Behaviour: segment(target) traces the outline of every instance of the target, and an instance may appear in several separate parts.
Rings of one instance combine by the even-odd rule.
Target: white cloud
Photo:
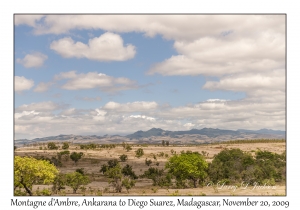
[[[192,123],[187,123],[182,126],[187,127],[185,128],[190,129],[196,125]]]
[[[57,34],[68,33],[72,30],[95,30],[100,29],[109,32],[99,37],[91,38],[88,43],[76,42],[70,38],[65,38],[55,41],[51,45],[61,56],[68,57],[85,58],[102,61],[131,59],[135,54],[135,48],[129,45],[124,46],[122,38],[114,33],[137,32],[152,37],[158,34],[167,39],[174,40],[174,48],[178,53],[153,66],[148,70],[148,74],[173,75],[185,76],[190,75],[205,75],[207,80],[203,88],[210,91],[216,90],[240,92],[246,93],[246,97],[240,100],[210,99],[199,103],[176,107],[159,105],[156,101],[138,101],[126,103],[109,102],[102,107],[94,110],[81,110],[62,108],[62,113],[56,114],[50,110],[30,112],[33,109],[26,109],[21,117],[16,120],[16,125],[21,133],[27,131],[31,136],[38,135],[44,136],[65,133],[125,134],[139,130],[147,130],[154,127],[170,130],[181,130],[206,127],[229,129],[256,129],[267,128],[285,130],[285,124],[285,15],[154,15],[53,15],[40,19],[28,17],[28,21],[23,20],[23,24],[27,24],[33,27],[35,34]],[[72,90],[98,88],[103,91],[110,92],[138,88],[137,82],[126,78],[117,78],[95,72],[80,74],[73,71],[57,74],[54,80],[66,80],[62,88]],[[115,49],[120,55],[112,55],[110,49]],[[97,49],[108,49],[105,54]],[[101,42],[110,40],[114,45]],[[210,76],[215,77],[213,82]]]
[[[36,26],[37,22],[38,21],[43,17],[45,16],[43,15],[14,15],[14,21],[15,25],[19,25],[24,24],[34,27]]]
[[[229,100],[219,99],[209,99],[205,101],[210,102],[224,102]]]
[[[204,37],[191,42],[183,41],[175,41],[174,47],[179,54],[153,66],[148,72],[148,74],[152,74],[156,73],[164,75],[195,75],[218,76],[252,71],[253,72],[269,71],[271,70],[285,67],[285,38],[284,34],[276,35],[262,32],[260,37],[237,37],[233,39],[229,39],[221,37]]]
[[[39,113],[40,112],[30,111],[23,111],[15,113],[15,118],[18,119],[24,116],[33,115],[38,115]]]
[[[34,92],[43,92],[47,91],[50,87],[51,86],[54,84],[51,82],[46,83],[42,82],[38,84],[34,90]]]
[[[140,112],[152,110],[156,109],[158,106],[158,104],[156,102],[152,101],[153,102],[141,101],[138,101],[134,102],[123,104],[118,103],[114,102],[108,102],[103,108],[104,110],[116,112]]]
[[[81,42],[77,42],[75,43],[73,39],[69,37],[64,38],[57,41],[53,41],[50,46],[51,49],[55,51],[62,56],[66,58],[70,58],[74,57],[79,58],[85,58],[93,60],[104,61],[124,61],[133,58],[135,55],[135,47],[129,44],[126,46],[123,45],[123,40],[119,35],[112,33],[107,32],[98,37],[89,40],[88,45]]]
[[[28,111],[30,112],[31,111],[39,112],[40,110],[41,112],[50,111],[59,110],[67,107],[67,105],[65,104],[58,104],[51,101],[46,101],[48,102],[43,102],[27,104],[22,105],[16,108],[16,110],[17,112]]]
[[[43,137],[48,135],[69,134],[95,134],[99,135],[110,134],[126,134],[134,132],[138,130],[147,130],[154,127],[169,130],[188,130],[193,128],[200,129],[204,127],[208,127],[226,129],[256,129],[267,128],[285,130],[285,105],[274,101],[266,101],[260,102],[246,100],[230,101],[218,100],[214,99],[196,104],[177,107],[164,107],[160,106],[155,102],[138,101],[127,103],[108,102],[104,107],[92,110],[84,109],[80,110],[51,102],[35,103],[18,107],[15,114],[15,124],[18,128],[16,135],[28,134],[33,137]],[[63,110],[57,114],[56,110]]]
[[[22,92],[22,91],[31,89],[34,85],[34,81],[30,79],[26,79],[25,77],[21,76],[15,76],[15,80],[14,82],[15,86],[14,90],[17,92]]]
[[[138,86],[136,82],[127,78],[120,77],[118,78],[112,77],[105,74],[100,74],[96,72],[89,72],[85,74],[84,73],[78,74],[77,75],[75,71],[69,71],[71,72],[67,72],[59,73],[61,74],[55,76],[55,80],[69,79],[62,87],[63,89],[72,90],[88,89],[99,88],[103,91],[108,92],[115,92],[124,90],[133,89],[137,88]]]
[[[203,87],[204,89],[213,90],[225,90],[239,92],[246,92],[249,97],[251,96],[257,99],[263,97],[273,97],[279,93],[283,96],[285,96],[285,69],[279,69],[271,71],[259,73],[253,73],[236,74],[232,76],[226,76],[221,78],[220,81],[207,81]],[[284,100],[278,102],[284,103]]]
[[[229,129],[237,129],[241,128],[248,129],[259,129],[267,127],[268,128],[284,130],[285,128],[285,121],[283,120],[285,117],[285,104],[277,101],[259,101],[251,100],[253,101],[248,100],[230,101],[224,101],[204,102],[190,106],[175,107],[161,112],[156,112],[155,117],[167,120],[167,119],[175,121],[186,120],[195,125],[193,128],[198,128],[207,127]]]
[[[16,62],[21,64],[26,68],[37,68],[43,66],[44,62],[48,59],[48,56],[43,54],[39,52],[34,52],[36,53],[28,54],[22,59],[18,58]]]
[[[237,31],[240,31],[240,36],[249,35],[249,34],[255,36],[257,31],[267,30],[274,33],[285,33],[285,15],[49,15],[42,18],[40,23],[36,23],[33,27],[36,34],[49,34],[47,33],[58,34],[67,33],[71,30],[77,29],[80,30],[100,29],[113,32],[130,32],[134,31],[143,33],[147,36],[152,37],[160,33],[164,38],[178,40],[194,40],[204,36],[224,36],[229,34],[233,34]],[[28,19],[34,19],[35,17],[28,15]]]
[[[54,80],[69,79],[73,79],[77,77],[76,71],[70,71],[68,72],[62,72],[59,74],[54,76]]]
[[[143,115],[130,115],[129,118],[136,118],[134,119],[140,118],[145,119],[151,121],[155,121],[156,119],[155,118]]]
[[[76,113],[76,109],[75,108],[72,108],[64,110],[59,114],[63,116],[67,116],[74,115]]]
[[[75,97],[79,100],[80,100],[92,102],[97,101],[101,101],[101,97],[97,96],[99,97]]]

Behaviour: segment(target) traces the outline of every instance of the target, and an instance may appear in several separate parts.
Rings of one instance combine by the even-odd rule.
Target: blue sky
[[[34,15],[15,15],[14,41],[15,49],[15,138],[31,138],[62,134],[102,135],[107,134],[126,134],[141,130],[146,130],[156,127],[169,130],[186,130],[207,127],[226,129],[259,129],[264,128],[285,130],[285,16],[231,15],[176,15],[147,15],[85,15],[79,16],[57,15],[42,16]]]

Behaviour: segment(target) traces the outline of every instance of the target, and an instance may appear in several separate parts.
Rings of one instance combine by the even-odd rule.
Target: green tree
[[[106,163],[108,163],[108,167],[111,168],[115,167],[118,163],[118,160],[117,159],[114,159],[110,160]]]
[[[101,171],[104,175],[106,171],[116,166],[117,164],[118,166],[118,161],[117,159],[113,159],[111,160],[110,160],[106,163],[108,164],[104,164],[101,166],[100,173]]]
[[[74,173],[70,173],[66,174],[66,185],[72,188],[73,189],[73,193],[76,194],[76,192],[79,188],[82,185],[86,185],[90,183],[90,180],[88,176],[82,174],[77,172],[72,172]]]
[[[116,191],[117,192],[121,192],[122,190],[122,180],[123,176],[121,167],[118,163],[115,167],[111,168],[108,169],[105,173],[105,174],[109,179],[109,183],[112,184]]]
[[[169,186],[172,184],[171,179],[171,175],[169,174],[164,175],[164,169],[160,169],[152,167],[148,168],[144,173],[144,174],[140,175],[141,178],[147,178],[152,180],[153,182],[153,186],[155,186],[159,185],[160,187]]]
[[[133,179],[137,179],[138,178],[134,171],[132,170],[132,166],[131,166],[127,164],[125,164],[127,165],[122,168],[122,173],[124,176],[128,176]]]
[[[101,173],[105,174],[105,172],[110,168],[105,164],[104,163],[101,167],[99,172],[103,172]]]
[[[55,157],[51,157],[51,161],[49,162],[53,163],[56,167],[62,167],[62,163],[61,160]]]
[[[181,154],[172,156],[166,164],[166,169],[169,169],[168,173],[172,175],[176,178],[177,183],[182,183],[187,180],[192,181],[194,187],[196,188],[197,186],[197,182],[203,182],[205,177],[207,176],[207,172],[208,164],[205,160],[203,156],[198,153],[183,153]]]
[[[124,177],[120,164],[118,163],[117,165],[113,167],[108,169],[105,173],[105,174],[109,179],[109,183],[115,188],[116,192],[120,192],[122,191],[122,187],[124,187],[128,190],[127,191],[135,185],[135,181],[130,179],[130,177]]]
[[[134,152],[137,154],[135,156],[139,158],[144,155],[144,152],[142,148],[140,148]]]
[[[58,158],[61,159],[63,157],[64,160],[67,161],[69,160],[70,155],[70,151],[67,150],[57,153]]]
[[[165,142],[166,141],[162,140],[162,146],[165,146]]]
[[[134,186],[135,186],[135,180],[130,179],[129,177],[125,177],[122,181],[122,187],[123,185],[126,189],[128,194],[129,190],[130,189]]]
[[[128,156],[124,154],[122,155],[120,155],[119,158],[122,162],[125,162],[128,158]]]
[[[169,141],[166,141],[166,146],[169,146]]]
[[[52,164],[48,161],[44,160],[38,160],[34,158],[30,157],[23,157],[15,156],[14,165],[14,189],[18,188],[24,188],[29,195],[31,196],[33,195],[32,190],[32,186],[35,184],[48,184],[52,183],[59,172],[57,168]]]
[[[276,181],[281,181],[285,179],[286,173],[286,158],[285,153],[281,154],[282,155],[278,154],[272,152],[260,150],[256,152],[255,161],[257,167],[260,169],[256,171],[256,181],[260,181],[261,182],[261,184],[264,179],[273,179]]]
[[[63,149],[65,150],[69,148],[69,143],[65,142],[64,141],[62,148]]]
[[[66,182],[66,178],[65,174],[59,173],[61,174],[58,174],[55,178],[53,182],[52,188],[52,192],[56,194],[58,194],[56,193],[61,191],[59,190],[65,189]]]
[[[57,147],[56,144],[53,142],[49,142],[47,146],[49,150],[57,150],[58,149],[58,145]]]
[[[239,149],[225,149],[217,154],[214,158],[211,164],[210,164],[208,172],[210,180],[214,182],[217,182],[221,180],[227,180],[230,182],[237,182],[244,181],[251,182],[255,177],[254,173],[257,173],[257,168],[253,166],[255,166],[255,161],[251,154],[246,153]]]
[[[72,152],[70,156],[70,157],[75,163],[75,164],[80,160],[83,155],[83,153],[82,152],[76,153],[78,152]]]

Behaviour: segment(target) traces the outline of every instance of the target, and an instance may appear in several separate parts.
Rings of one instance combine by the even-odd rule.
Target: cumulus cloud
[[[40,112],[51,111],[63,109],[69,106],[65,104],[58,104],[51,101],[46,101],[48,102],[43,102],[27,104],[22,105],[16,108],[17,113],[18,112],[27,111],[31,112],[30,111]]]
[[[51,15],[38,18],[29,17],[21,23],[32,26],[34,34],[66,34],[75,29],[80,30],[100,29],[108,32],[99,37],[92,37],[88,43],[76,42],[68,37],[52,42],[51,47],[59,54],[67,58],[75,57],[103,61],[112,61],[127,60],[135,56],[135,48],[131,45],[125,46],[121,37],[115,33],[137,32],[149,37],[160,35],[164,38],[174,41],[174,48],[177,54],[155,64],[146,73],[168,76],[178,75],[179,76],[202,75],[206,77],[206,84],[202,88],[209,91],[219,90],[223,91],[244,92],[246,97],[240,100],[212,99],[198,103],[175,107],[169,105],[165,106],[154,101],[135,101],[126,103],[108,102],[102,107],[92,110],[79,110],[72,108],[65,108],[59,113],[50,110],[40,111],[33,109],[24,109],[15,121],[19,131],[33,136],[43,134],[42,136],[63,133],[92,134],[126,134],[140,130],[147,130],[154,127],[170,130],[182,130],[207,127],[230,129],[256,129],[267,128],[283,130],[285,129],[285,40],[285,15],[139,15]],[[110,92],[138,88],[137,82],[126,78],[117,78],[95,72],[80,74],[73,71],[68,71],[55,76],[55,81],[65,80],[61,87],[68,90],[75,90],[97,88],[103,91]],[[115,49],[112,56],[110,49]],[[85,98],[92,101],[94,98]]]
[[[134,46],[129,44],[124,47],[122,38],[118,35],[113,33],[107,32],[98,37],[89,40],[88,45],[81,42],[77,42],[75,43],[73,39],[69,37],[64,38],[57,41],[53,41],[50,46],[51,49],[55,51],[62,56],[66,58],[73,58],[71,57],[80,58],[85,58],[93,60],[102,61],[123,61],[134,58],[136,52]]]
[[[76,71],[70,71],[68,72],[62,72],[59,74],[54,76],[54,80],[69,79],[73,79],[77,77],[78,75],[77,76]]]
[[[14,82],[15,86],[14,90],[17,92],[22,92],[22,91],[31,89],[34,85],[34,81],[30,79],[26,79],[25,77],[21,76],[15,76],[15,80]]]
[[[233,39],[229,39],[221,37],[203,37],[191,42],[183,41],[175,41],[174,48],[178,51],[179,55],[174,56],[164,61],[153,66],[148,72],[148,74],[177,75],[195,75],[220,76],[237,73],[249,72],[250,71],[254,72],[269,71],[271,70],[285,67],[285,38],[284,34],[277,35],[266,33],[267,34],[262,33],[260,37],[236,37]]]
[[[285,78],[285,69],[279,69],[270,71],[259,73],[254,73],[236,74],[231,76],[227,76],[221,77],[220,81],[208,81],[204,84],[203,89],[214,90],[224,90],[238,92],[246,92],[248,99],[264,101],[271,100],[277,101],[277,103],[285,104]]]
[[[100,73],[94,72],[89,72],[85,74],[84,73],[78,74],[74,71],[69,71],[71,72],[63,72],[55,76],[55,80],[60,80],[67,79],[67,82],[61,86],[63,89],[72,90],[88,89],[99,88],[103,91],[108,92],[114,92],[131,89],[134,89],[138,87],[136,81],[131,80],[127,78],[121,77],[117,78]]]
[[[43,15],[14,15],[14,21],[15,25],[21,25],[23,24],[28,25],[34,27],[36,26],[37,22],[38,21],[43,17],[45,16]]]
[[[19,135],[24,132],[34,137],[40,136],[64,134],[126,134],[134,132],[138,130],[147,130],[153,127],[161,128],[167,130],[189,130],[194,128],[199,129],[206,127],[225,129],[255,129],[267,128],[285,130],[285,105],[275,101],[263,102],[244,100],[229,101],[218,99],[213,99],[194,104],[176,107],[162,107],[157,102],[151,101],[136,101],[128,103],[122,103],[110,102],[102,107],[95,109],[75,109],[62,104],[58,104],[51,102],[43,102],[30,104],[21,106],[16,109],[15,118],[16,125],[20,131]],[[61,113],[56,111],[61,109]]]
[[[50,82],[46,83],[42,82],[38,84],[34,90],[34,92],[44,92],[48,90],[53,84],[53,82]]]
[[[158,106],[158,104],[157,103],[153,101],[149,102],[145,101],[138,101],[134,102],[123,104],[118,103],[114,102],[108,102],[108,103],[104,105],[103,109],[108,111],[119,112],[140,112],[152,110],[157,108]]]
[[[243,32],[239,35],[241,36],[249,34],[255,36],[257,32],[252,30],[255,28],[259,31],[264,31],[267,27],[269,31],[276,33],[284,33],[284,24],[285,15],[279,15],[211,15],[49,15],[38,19],[40,23],[35,23],[33,27],[35,34],[58,34],[67,33],[71,30],[77,29],[81,30],[98,29],[120,33],[133,31],[143,33],[147,36],[152,37],[158,34],[162,35],[165,39],[184,40],[194,40],[204,36],[225,36],[231,33],[232,35],[236,30]],[[37,16],[28,15],[27,19],[33,19]]]
[[[133,118],[137,119],[140,118],[145,119],[151,121],[155,121],[156,119],[155,118],[143,115],[130,115],[129,118]]]
[[[241,128],[250,129],[259,129],[267,127],[270,128],[284,130],[285,128],[285,123],[284,119],[285,115],[285,107],[284,103],[279,103],[276,101],[265,102],[244,100],[232,101],[225,101],[220,100],[216,101],[203,102],[188,106],[175,107],[159,112],[154,116],[167,120],[167,119],[175,121],[185,120],[193,124],[185,124],[187,125],[193,125],[193,128],[213,127],[214,128],[237,129]]]
[[[221,89],[226,90],[238,91],[242,91],[246,92],[251,91],[254,89],[263,89],[284,90],[285,88],[285,71],[283,70],[276,70],[264,75],[265,74],[256,74],[251,73],[240,75],[229,76],[221,78],[220,81],[208,81],[203,87],[203,88],[213,90]]]
[[[18,58],[16,62],[21,64],[26,68],[37,68],[43,66],[44,62],[48,59],[48,56],[43,54],[39,52],[34,52],[36,53],[28,54],[22,59]]]

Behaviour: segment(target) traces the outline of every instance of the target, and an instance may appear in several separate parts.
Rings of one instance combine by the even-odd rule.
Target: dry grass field
[[[158,196],[165,195],[180,195],[184,196],[188,195],[197,196],[205,195],[209,196],[232,195],[264,195],[268,196],[273,195],[286,195],[286,187],[285,183],[278,183],[274,186],[252,186],[241,183],[237,185],[223,185],[207,186],[195,188],[180,189],[170,188],[161,188],[158,186],[152,186],[152,180],[144,178],[137,179],[134,187],[127,192],[124,188],[121,193],[116,193],[109,184],[107,179],[103,174],[99,172],[101,165],[106,164],[108,160],[115,159],[119,159],[119,155],[126,154],[129,160],[120,163],[122,167],[127,164],[131,165],[136,175],[140,175],[151,166],[145,165],[145,158],[153,160],[152,166],[164,169],[166,163],[173,152],[179,154],[182,150],[186,151],[188,150],[201,153],[205,150],[206,154],[205,158],[210,163],[214,156],[224,149],[238,148],[244,151],[254,154],[257,149],[266,150],[280,154],[286,150],[286,146],[283,141],[278,143],[255,143],[233,144],[212,144],[192,146],[176,146],[172,145],[168,146],[154,145],[133,145],[131,151],[127,152],[120,144],[111,149],[102,148],[82,150],[78,145],[70,145],[69,152],[83,152],[84,156],[76,164],[70,159],[67,161],[62,159],[63,166],[59,168],[60,172],[65,173],[73,172],[79,168],[84,168],[85,173],[88,174],[92,182],[83,188],[78,190],[75,195],[70,187],[66,187],[59,195],[76,196],[87,195],[91,195],[95,196],[100,195],[108,196],[119,195],[125,196],[127,195],[131,196],[135,195],[139,196],[144,195]],[[33,157],[42,156],[50,158],[57,155],[57,152],[63,151],[62,149],[54,150],[47,150],[41,149],[38,146],[34,147],[23,147],[15,149],[15,155],[20,156],[31,156]],[[135,151],[141,147],[144,151],[144,155],[139,158],[135,157]],[[44,185],[35,185],[32,190],[48,188],[52,186]],[[153,159],[153,154],[156,155],[156,160]],[[160,164],[157,167],[156,163]]]

